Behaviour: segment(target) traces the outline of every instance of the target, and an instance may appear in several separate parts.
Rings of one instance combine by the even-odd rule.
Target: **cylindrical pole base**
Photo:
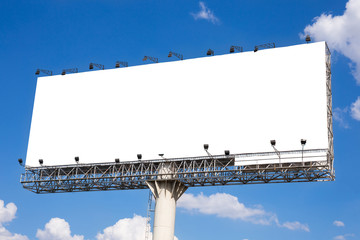
[[[153,240],[159,239],[164,240],[174,240],[175,213],[176,215],[176,202],[171,193],[172,182],[159,182],[160,189],[159,194],[155,201],[154,225],[153,228]]]
[[[174,240],[175,219],[176,211],[176,202],[179,198],[187,189],[183,184],[178,181],[174,180],[159,180],[161,181],[147,182],[147,183],[153,194],[155,198],[155,210],[154,217],[153,236],[153,240]]]

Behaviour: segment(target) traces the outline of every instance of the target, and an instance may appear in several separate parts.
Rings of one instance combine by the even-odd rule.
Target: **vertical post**
[[[148,181],[147,184],[152,192],[155,198],[154,226],[153,227],[153,240],[174,240],[175,219],[176,211],[176,202],[187,189],[180,181],[173,179],[173,171],[170,163],[162,163],[159,167],[159,175],[157,180],[153,181]]]

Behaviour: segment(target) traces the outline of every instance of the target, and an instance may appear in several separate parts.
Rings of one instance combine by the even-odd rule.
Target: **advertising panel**
[[[29,167],[38,167],[41,158],[44,166],[75,164],[74,157],[79,157],[79,163],[90,163],[113,162],[116,157],[123,161],[137,161],[137,154],[142,154],[142,160],[160,159],[159,154],[163,154],[167,158],[206,156],[202,144],[209,144],[209,152],[214,155],[223,154],[225,149],[235,154],[274,151],[269,140],[276,140],[276,148],[280,151],[298,150],[302,148],[300,139],[307,139],[305,149],[328,149],[328,141],[325,50],[325,42],[318,42],[287,47],[206,57],[173,62],[157,63],[131,67],[43,77],[38,77],[26,162]]]

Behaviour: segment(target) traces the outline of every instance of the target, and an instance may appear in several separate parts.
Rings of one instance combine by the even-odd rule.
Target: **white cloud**
[[[16,205],[13,203],[8,203],[5,207],[4,201],[2,200],[0,200],[0,226],[2,223],[11,222],[15,217],[15,216],[17,209]]]
[[[331,49],[341,53],[352,61],[352,73],[359,85],[360,85],[360,13],[360,0],[349,0],[346,5],[346,9],[343,15],[335,16],[323,13],[321,16],[315,18],[313,24],[306,26],[303,37],[308,33],[314,40],[318,41],[325,40]]]
[[[346,117],[348,114],[348,107],[347,107],[343,109],[339,108],[337,108],[333,109],[333,119],[337,122],[338,122],[341,127],[345,128],[349,128],[349,125],[347,121],[346,122]]]
[[[3,240],[27,240],[29,239],[25,236],[20,234],[14,234],[8,231],[3,225],[3,223],[11,222],[15,217],[17,209],[16,205],[13,203],[8,203],[5,207],[4,201],[0,199],[0,239]]]
[[[214,215],[224,218],[239,219],[243,221],[250,222],[256,224],[269,225],[273,223],[280,227],[284,227],[291,230],[303,230],[309,232],[310,230],[308,226],[299,222],[286,222],[281,224],[275,214],[266,211],[260,206],[252,207],[247,207],[242,203],[239,202],[237,197],[233,196],[229,194],[222,193],[218,193],[208,196],[204,196],[202,193],[196,196],[192,194],[185,194],[179,199],[178,203],[178,207],[186,209],[186,210],[198,212],[203,214]]]
[[[141,240],[145,239],[145,234],[146,218],[141,216],[135,215],[134,214],[133,218],[128,218],[120,219],[115,225],[105,228],[102,233],[97,234],[96,238],[98,239],[96,240]]]
[[[352,103],[351,108],[351,116],[356,120],[360,121],[360,95],[354,103]]]
[[[192,194],[184,194],[179,200],[177,206],[189,210],[197,211],[203,214],[210,214],[225,218],[238,219],[255,223],[264,224],[270,224],[271,220],[266,216],[267,214],[261,207],[253,208],[247,208],[244,204],[239,202],[237,197],[228,194],[222,193],[218,193],[208,196],[204,196],[202,193],[196,196]]]
[[[294,222],[285,222],[282,224],[279,225],[286,228],[287,228],[291,230],[302,230],[308,232],[310,232],[310,230],[308,226],[308,225],[300,223],[301,222],[296,221]]]
[[[349,124],[346,119],[349,114],[350,114],[352,118],[358,121],[360,121],[360,96],[359,96],[356,101],[352,103],[350,107],[340,108],[334,108],[333,111],[333,119],[337,122],[338,122],[341,127],[345,128],[349,128]]]
[[[26,236],[18,234],[13,234],[6,229],[5,227],[1,226],[0,227],[0,239],[3,240],[29,240]]]
[[[334,237],[333,239],[336,240],[345,240],[349,238],[347,237],[353,237],[356,235],[352,234],[346,234],[344,235],[339,235]]]
[[[43,230],[38,229],[36,235],[36,237],[40,240],[84,240],[84,236],[78,235],[71,236],[70,225],[63,219],[57,218],[53,218],[45,225],[45,229]]]
[[[219,20],[214,14],[205,4],[206,3],[199,1],[200,11],[196,13],[191,13],[191,14],[194,18],[196,20],[200,19],[204,19],[213,23],[214,24],[221,22]]]
[[[97,239],[98,240],[141,240],[145,239],[146,218],[141,216],[135,215],[134,214],[133,218],[128,218],[120,219],[115,225],[108,227],[103,230],[103,233],[98,233],[96,237]],[[150,231],[149,236],[149,240],[153,239],[152,238],[152,234]],[[175,236],[174,235],[174,240],[178,240],[179,239]]]
[[[338,227],[343,227],[346,225],[341,221],[336,220],[333,222],[333,226],[334,225]]]

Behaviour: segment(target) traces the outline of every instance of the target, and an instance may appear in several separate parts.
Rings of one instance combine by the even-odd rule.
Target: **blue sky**
[[[126,61],[131,65],[145,64],[141,58],[145,55],[158,57],[160,62],[177,60],[166,58],[169,50],[182,53],[185,59],[204,56],[209,47],[217,54],[227,53],[230,45],[242,45],[246,51],[251,51],[255,45],[274,41],[278,47],[303,43],[301,36],[304,32],[309,33],[315,41],[326,40],[332,52],[332,76],[336,181],[321,183],[270,184],[228,187],[194,188],[187,191],[187,200],[180,204],[177,210],[175,234],[179,240],[204,239],[246,239],[251,240],[274,239],[360,239],[360,182],[357,170],[360,166],[360,70],[360,9],[360,0],[303,0],[201,1],[149,1],[47,0],[0,1],[0,4],[0,171],[0,239],[10,240],[29,239],[74,239],[115,239],[103,230],[108,228],[120,234],[124,231],[140,232],[136,227],[142,224],[146,213],[148,190],[37,195],[23,189],[18,179],[23,170],[17,162],[18,157],[25,159],[36,83],[35,69],[39,68],[53,70],[57,75],[65,68],[77,68],[81,71],[87,71],[89,62],[102,63],[107,68],[113,68],[117,60]],[[229,209],[216,209],[210,213],[201,208],[202,203],[213,202],[236,206]],[[186,208],[188,202],[199,204],[197,208]],[[261,220],[269,222],[261,225]],[[234,212],[233,216],[225,213]]]

